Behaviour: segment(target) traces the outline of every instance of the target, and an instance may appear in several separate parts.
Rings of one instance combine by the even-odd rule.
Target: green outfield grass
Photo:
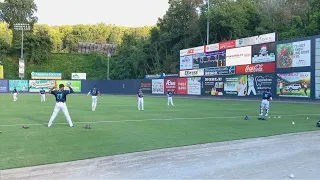
[[[45,127],[53,111],[54,103],[53,96],[47,96],[47,102],[41,104],[39,95],[27,95],[18,95],[18,102],[13,102],[11,95],[0,95],[0,139],[0,169],[4,169],[37,165],[112,155],[131,152],[142,151],[164,148],[238,139],[266,136],[303,131],[320,130],[315,125],[320,116],[319,105],[307,104],[294,104],[278,102],[272,102],[270,112],[271,118],[267,121],[256,121],[259,111],[260,101],[218,100],[194,99],[182,99],[174,98],[175,107],[166,107],[167,98],[145,97],[145,111],[137,111],[135,96],[104,96],[98,99],[97,112],[91,112],[91,98],[86,99],[86,95],[68,95],[68,106],[75,128],[69,128],[61,111],[51,128]],[[83,128],[88,122],[93,128],[89,130]],[[243,120],[244,115],[249,115],[252,119],[248,121]],[[21,129],[22,124],[29,125],[31,129]],[[273,116],[282,116],[279,120]],[[295,121],[295,125],[292,125],[291,121]]]

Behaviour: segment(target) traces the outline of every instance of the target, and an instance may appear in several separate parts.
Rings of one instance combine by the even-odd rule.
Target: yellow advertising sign
[[[0,79],[4,79],[4,69],[2,65],[0,65]]]

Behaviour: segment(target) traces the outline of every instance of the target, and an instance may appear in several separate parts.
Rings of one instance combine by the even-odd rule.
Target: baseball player
[[[172,98],[173,92],[170,91],[169,90],[167,94],[168,98],[168,107],[171,103],[172,106],[174,106]]]
[[[70,84],[69,84],[66,86],[70,89],[68,90],[64,90],[64,85],[62,84],[59,85],[59,90],[56,90],[54,86],[51,90],[50,88],[50,93],[55,96],[56,100],[56,104],[52,115],[48,124],[48,127],[51,127],[53,122],[61,109],[62,110],[70,127],[73,127],[73,124],[70,117],[67,106],[66,105],[67,95],[75,92],[73,90],[70,86]]]
[[[272,94],[271,94],[269,89],[267,89],[263,94],[263,99],[261,103],[260,110],[260,116],[264,116],[264,108],[266,109],[265,114],[265,116],[268,116],[269,110],[269,101],[272,101]]]
[[[43,88],[38,92],[40,93],[41,101],[41,102],[45,102],[45,90]]]
[[[91,93],[92,97],[92,111],[95,111],[97,104],[97,95],[98,95],[102,96],[100,92],[96,87],[95,85],[94,88],[89,91],[87,95],[88,97]]]
[[[141,107],[142,112],[144,109],[144,100],[143,99],[144,95],[141,88],[139,88],[139,91],[137,93],[136,98],[137,96],[138,105],[138,109],[140,112],[140,105]]]
[[[18,98],[17,97],[18,92],[16,88],[15,86],[12,92],[13,94],[13,101],[17,101]]]

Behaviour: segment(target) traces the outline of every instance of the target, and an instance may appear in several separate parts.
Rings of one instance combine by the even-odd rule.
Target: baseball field
[[[168,107],[166,97],[145,97],[145,111],[138,111],[135,96],[105,96],[99,97],[96,112],[91,112],[91,96],[86,99],[86,95],[69,95],[67,105],[75,128],[69,128],[62,112],[60,112],[52,127],[48,129],[47,125],[55,104],[53,96],[48,95],[46,103],[41,103],[39,94],[20,94],[17,101],[13,103],[11,95],[1,95],[0,114],[0,170],[15,168],[48,164],[99,157],[167,148],[234,140],[268,136],[299,132],[320,130],[315,125],[320,116],[318,104],[287,103],[283,102],[271,102],[270,109],[270,118],[266,121],[257,120],[259,112],[260,101],[250,101],[174,98],[175,107]],[[91,129],[84,129],[86,124],[91,124]],[[28,125],[30,129],[22,129],[21,125]],[[250,116],[251,120],[243,120],[244,116]]]

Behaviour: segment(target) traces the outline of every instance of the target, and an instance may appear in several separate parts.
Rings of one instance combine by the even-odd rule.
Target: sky
[[[169,6],[168,0],[34,0],[38,7],[38,12],[35,14],[38,18],[38,24],[59,25],[90,24],[95,24],[100,23],[113,24],[123,26],[137,27],[149,25],[155,25],[159,17],[163,17]]]

